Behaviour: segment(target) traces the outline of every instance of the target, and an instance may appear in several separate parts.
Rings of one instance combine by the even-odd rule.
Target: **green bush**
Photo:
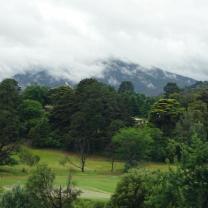
[[[55,187],[54,182],[55,176],[51,169],[44,165],[39,165],[34,172],[29,178],[26,184],[25,188],[18,186],[9,191],[4,193],[0,202],[0,207],[3,208],[74,208],[73,204],[77,199],[80,193],[80,191],[74,188],[72,184],[71,178],[70,176],[68,180],[67,187],[61,188],[63,187]]]
[[[38,155],[34,155],[27,149],[22,147],[19,151],[19,157],[21,162],[29,166],[33,166],[38,164],[40,160],[40,157]]]
[[[1,200],[0,207],[3,208],[30,208],[34,207],[30,204],[28,197],[28,196],[25,190],[19,186],[15,187],[10,191],[4,193]]]
[[[105,208],[105,204],[107,203],[100,201],[95,201],[87,199],[82,199],[78,200],[75,204],[74,208]]]
[[[120,183],[119,183],[115,192],[111,199],[110,203],[109,203],[108,207],[113,208],[136,208],[140,207],[142,208],[146,206],[144,204],[146,195],[149,193],[148,188],[148,184],[151,176],[151,172],[146,170],[139,170],[133,169],[127,174],[123,177]]]

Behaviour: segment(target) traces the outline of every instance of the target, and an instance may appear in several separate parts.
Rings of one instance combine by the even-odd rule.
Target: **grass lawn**
[[[40,156],[40,163],[48,164],[49,167],[55,172],[56,176],[55,185],[65,185],[66,183],[70,168],[72,176],[75,185],[83,191],[83,197],[87,198],[100,199],[105,199],[109,198],[114,191],[119,180],[122,175],[122,172],[124,164],[121,162],[115,162],[115,171],[113,174],[110,172],[111,168],[111,163],[106,158],[94,156],[89,157],[87,160],[85,173],[81,173],[80,170],[72,166],[67,165],[65,166],[61,165],[60,162],[67,154],[74,163],[79,164],[79,158],[77,155],[68,153],[66,152],[51,150],[30,149],[34,154]],[[22,185],[26,182],[28,177],[32,171],[33,168],[20,164],[12,166],[0,166],[0,186],[8,189],[15,185]],[[167,170],[168,166],[164,164],[146,163],[141,165],[142,167],[146,167],[149,169],[154,169]]]

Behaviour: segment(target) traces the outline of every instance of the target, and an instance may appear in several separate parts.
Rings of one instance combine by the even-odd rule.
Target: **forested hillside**
[[[164,86],[164,93],[157,97],[149,97],[136,92],[133,84],[129,81],[123,81],[117,89],[98,81],[93,78],[81,80],[74,88],[66,85],[54,88],[50,88],[34,84],[21,89],[17,81],[10,79],[3,80],[0,85],[0,178],[7,167],[18,167],[23,164],[35,170],[31,172],[22,167],[22,172],[29,177],[23,186],[1,187],[0,207],[5,208],[27,208],[31,207],[38,208],[102,207],[109,208],[136,208],[140,207],[147,208],[161,208],[165,207],[172,208],[208,208],[208,202],[208,124],[207,120],[208,112],[208,86],[207,82],[195,84],[191,87],[181,88],[175,83],[171,82]],[[89,202],[80,198],[81,191],[72,184],[74,172],[82,174],[92,173],[88,164],[92,163],[91,157],[95,155],[107,158],[109,172],[104,171],[105,177],[122,175],[121,180],[111,198],[100,202],[94,201]],[[54,164],[48,161],[50,167],[41,162],[41,155],[29,150],[28,147],[33,148],[57,150],[76,155],[76,160],[72,160],[67,154],[59,163],[58,168],[54,157]],[[61,164],[69,175],[67,185],[54,186],[55,174],[60,174]],[[160,163],[166,166],[165,170],[142,168],[146,163]],[[100,168],[98,164],[92,174],[98,174],[106,163],[100,163]],[[119,167],[119,173],[116,169],[117,164],[125,164]]]

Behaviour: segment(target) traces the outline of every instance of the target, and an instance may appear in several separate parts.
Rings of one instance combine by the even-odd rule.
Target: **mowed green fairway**
[[[101,199],[108,199],[114,191],[118,182],[121,178],[124,166],[123,162],[115,162],[115,169],[114,173],[111,173],[111,162],[107,159],[103,157],[92,156],[87,159],[86,168],[85,173],[81,173],[80,170],[68,164],[65,166],[61,165],[60,162],[66,155],[75,163],[79,166],[79,157],[71,152],[71,154],[66,152],[51,150],[29,149],[32,153],[40,157],[40,163],[46,164],[55,172],[56,176],[55,185],[66,185],[67,179],[70,171],[74,182],[77,187],[82,190],[82,197],[86,198]],[[9,189],[13,186],[18,185],[24,185],[28,177],[34,169],[22,164],[20,164],[13,166],[0,166],[0,186],[6,188],[4,189]],[[167,165],[161,164],[147,163],[142,166],[152,169],[160,169],[165,170],[168,168]]]

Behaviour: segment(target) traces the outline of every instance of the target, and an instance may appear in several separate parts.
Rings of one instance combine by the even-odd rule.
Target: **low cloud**
[[[39,66],[47,68],[57,76],[68,76],[75,80],[101,73],[102,65],[98,62],[112,57],[126,60],[137,63],[146,67],[157,66],[169,71],[203,80],[208,79],[208,16],[207,12],[208,8],[208,2],[205,0],[145,0],[107,0],[104,1],[92,0],[19,0],[0,0],[0,77],[3,78],[32,68],[31,66]]]

